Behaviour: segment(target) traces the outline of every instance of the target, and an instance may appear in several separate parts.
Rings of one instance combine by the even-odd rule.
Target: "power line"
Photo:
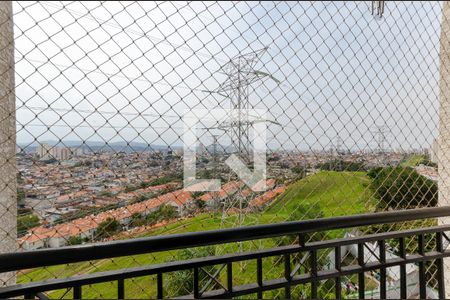
[[[58,108],[51,107],[47,107],[31,106],[23,105],[25,106],[18,107],[17,110],[23,109],[27,109],[36,111],[55,111],[64,112],[79,113],[94,114],[96,113],[108,115],[118,115],[139,116],[161,118],[174,118],[178,119],[177,122],[182,120],[184,118],[196,118],[193,116],[184,116],[161,114],[142,113],[138,113],[115,111],[92,110],[80,109]],[[264,120],[267,121],[267,125],[276,125],[285,129],[290,129],[296,132],[301,132],[305,134],[314,134],[314,130],[303,130],[297,127],[286,125],[281,124],[268,120]],[[231,125],[224,124],[223,126],[209,127],[198,127],[197,130],[203,130],[222,129],[229,128]],[[35,124],[19,124],[24,126],[28,126],[51,127],[55,125]],[[167,128],[182,129],[182,127],[171,126],[169,125],[165,127],[158,126],[162,128]],[[128,126],[131,128],[137,128],[139,127]],[[253,122],[246,122],[247,124],[251,124]],[[325,134],[324,129],[321,133]],[[68,124],[67,127],[71,127]],[[147,127],[141,127],[144,128],[149,128]],[[271,131],[268,132],[272,133]]]
[[[184,130],[185,128],[181,126],[151,126],[153,125],[145,126],[136,126],[126,125],[122,126],[116,125],[98,125],[100,126],[84,125],[80,124],[78,125],[56,124],[49,125],[43,124],[22,124],[17,122],[18,125],[24,128],[28,126],[33,127],[43,127],[48,128],[57,127],[74,129],[79,128],[88,128],[96,130],[105,128],[110,129],[122,129],[126,128],[131,129],[169,129]],[[197,128],[199,130],[210,131],[214,128]]]
[[[58,68],[75,69],[81,71],[86,75],[90,73],[95,73],[107,76],[108,77],[117,77],[129,80],[131,82],[136,81],[140,81],[153,84],[151,85],[162,85],[167,86],[173,88],[178,88],[183,89],[194,92],[194,91],[199,92],[205,93],[207,91],[202,89],[194,88],[190,88],[190,87],[178,84],[171,84],[166,82],[156,81],[151,81],[145,78],[137,77],[132,77],[124,75],[109,73],[96,69],[90,70],[79,67],[74,64],[72,65],[67,65],[55,63],[49,60],[48,61],[44,61],[33,59],[22,57],[24,58],[16,58],[16,61],[20,62],[20,60],[24,59],[28,62],[40,63],[41,65],[48,64],[52,65]]]
[[[213,57],[212,55],[203,53],[192,49],[192,48],[186,46],[180,45],[174,44],[176,43],[169,42],[165,39],[160,38],[150,35],[145,32],[139,32],[139,31],[124,27],[117,23],[113,23],[106,20],[103,20],[92,16],[90,12],[87,14],[80,12],[76,10],[70,9],[65,6],[59,6],[47,1],[42,3],[43,4],[55,8],[62,10],[65,10],[74,15],[78,15],[80,17],[88,19],[92,21],[96,21],[100,26],[105,25],[109,26],[113,28],[121,30],[125,32],[140,36],[141,37],[145,37],[156,42],[168,45],[174,49],[178,49],[182,50],[187,51],[198,56],[202,56],[209,59],[213,58],[218,61],[225,62],[227,60],[218,59]],[[137,24],[136,22],[133,24]]]
[[[23,106],[18,108],[19,109],[24,109],[44,111],[58,111],[62,112],[83,113],[91,114],[98,113],[108,115],[116,115],[139,116],[143,116],[159,118],[176,118],[181,120],[183,118],[188,116],[169,115],[165,114],[138,113],[127,112],[119,111],[114,112],[114,111],[93,110],[79,109],[72,109],[58,108],[50,107],[28,106]]]
[[[122,129],[126,128],[133,129],[174,129],[181,130],[185,129],[183,127],[169,126],[133,126],[127,125],[123,126],[111,125],[102,125],[98,126],[86,125],[79,124],[77,125],[55,124],[50,125],[40,124],[22,124],[18,123],[23,127],[28,127],[26,126],[35,127],[42,127],[49,128],[56,127],[69,128],[73,130],[77,128],[87,128],[97,130],[105,128],[110,129]]]

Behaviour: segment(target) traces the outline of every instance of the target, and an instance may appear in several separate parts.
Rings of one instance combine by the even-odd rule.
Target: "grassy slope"
[[[406,167],[414,167],[418,165],[425,157],[424,155],[411,155],[410,157],[405,160],[405,161],[401,163],[401,166]]]
[[[286,192],[282,195],[266,210],[264,214],[277,216],[286,217],[301,204],[305,205],[318,203],[326,217],[354,214],[370,211],[374,208],[366,205],[372,203],[369,200],[370,194],[367,190],[367,185],[369,181],[364,172],[344,172],[322,171],[297,182],[290,186]]]
[[[319,172],[295,183],[269,207],[259,215],[259,223],[272,223],[286,220],[290,213],[298,207],[299,203],[307,204],[318,203],[321,207],[326,217],[340,215],[361,213],[373,210],[372,206],[367,204],[371,202],[366,187],[368,180],[363,172]],[[19,282],[25,282],[57,277],[71,276],[77,274],[89,273],[162,262],[176,258],[176,251],[141,255],[104,260],[95,263],[95,268],[90,262],[74,264],[67,266],[58,266],[33,270],[27,274],[19,277]],[[221,214],[205,214],[189,219],[178,222],[145,234],[147,236],[216,229],[221,227]],[[156,283],[154,277],[142,277],[126,283],[127,297],[155,297],[155,287]],[[82,297],[94,298],[103,297],[112,298],[116,297],[116,283],[97,284],[85,289]],[[248,282],[254,280],[255,266],[248,264],[243,272],[249,274],[240,278],[246,278]],[[244,245],[244,247],[273,246],[273,240],[265,240],[256,245],[252,243]],[[267,260],[263,263],[265,269],[269,268],[277,274],[272,260]],[[227,245],[228,251],[234,252],[237,245]],[[56,292],[51,296],[60,296],[62,293]]]

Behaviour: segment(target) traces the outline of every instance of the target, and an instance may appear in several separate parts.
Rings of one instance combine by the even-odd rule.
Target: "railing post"
[[[440,47],[440,103],[439,120],[438,153],[438,168],[439,172],[438,193],[438,202],[439,206],[446,206],[450,205],[450,3],[444,0],[443,5],[441,26]],[[444,259],[444,274],[450,274],[450,258]],[[450,298],[450,288],[449,279],[445,280],[446,290],[446,298]],[[439,220],[440,224],[450,224],[450,218],[446,217]]]
[[[17,213],[16,186],[16,163],[15,159],[16,147],[15,113],[14,48],[12,1],[2,1],[0,4],[0,242],[0,253],[16,252],[17,229],[16,227]],[[0,274],[0,286],[15,284],[15,274],[11,272],[4,274]]]

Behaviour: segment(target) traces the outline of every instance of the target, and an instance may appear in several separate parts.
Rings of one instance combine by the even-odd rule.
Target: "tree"
[[[18,188],[17,191],[17,204],[20,205],[24,205],[23,200],[24,202],[25,197],[25,193],[24,189],[20,188]]]
[[[17,217],[17,231],[19,235],[20,235],[26,232],[29,229],[38,226],[40,222],[38,216],[37,216],[33,214],[30,214],[26,215]]]
[[[429,159],[427,158],[423,158],[418,164],[418,165],[422,164],[423,165],[437,168],[437,163],[433,162]]]
[[[119,222],[113,218],[109,217],[105,220],[106,221],[101,222],[97,228],[96,232],[97,236],[99,239],[111,236],[120,231],[121,227]]]
[[[215,178],[215,174],[214,174],[213,170],[208,169],[204,169],[198,172],[198,178],[210,179],[214,179]]]
[[[145,217],[141,214],[140,213],[136,213],[132,215],[130,225],[132,227],[137,227],[141,226],[146,225],[147,221]]]
[[[195,206],[199,208],[201,210],[203,210],[206,206],[206,202],[198,198],[195,198],[194,200]]]
[[[367,174],[371,179],[375,179],[378,175],[383,169],[383,167],[377,167],[370,169]]]
[[[150,225],[158,223],[162,221],[172,219],[178,216],[178,212],[174,206],[164,204],[160,206],[159,205],[158,209],[150,213],[146,216],[147,224],[151,224]]]
[[[298,175],[298,179],[304,178],[306,176],[307,170],[305,167],[301,166],[297,166],[299,165],[293,167],[292,166],[291,171],[294,173]]]
[[[82,240],[81,236],[71,236],[73,237],[69,237],[68,242],[67,240],[68,245],[77,245],[82,244],[83,240]]]
[[[388,168],[379,169],[369,174],[372,179],[371,188],[375,194],[379,197],[380,201],[378,205],[378,209],[386,209],[390,207],[397,209],[403,209],[421,207],[429,207],[436,206],[438,198],[437,191],[437,184],[431,180],[417,173],[415,169],[408,167],[386,167]]]
[[[17,175],[17,182],[18,184],[22,184],[24,183],[24,179],[23,174],[22,172],[18,171],[16,177]]]

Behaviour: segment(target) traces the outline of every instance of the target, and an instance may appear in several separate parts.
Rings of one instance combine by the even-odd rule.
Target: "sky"
[[[267,77],[248,86],[248,107],[266,110],[268,119],[277,123],[268,123],[268,147],[275,150],[320,150],[335,147],[338,138],[342,139],[342,148],[354,150],[370,150],[378,147],[375,137],[378,126],[386,126],[386,149],[407,150],[429,147],[437,135],[438,115],[439,44],[441,4],[437,2],[386,2],[385,13],[381,19],[370,14],[371,1],[351,2],[201,2],[45,2],[14,2],[17,115],[17,141],[22,144],[48,140],[71,140],[117,142],[121,141],[163,145],[181,145],[183,111],[187,109],[231,108],[231,98],[206,92],[215,90],[228,78],[220,69],[234,57],[269,47],[256,61],[254,69],[270,74],[280,82]],[[212,143],[213,131],[203,131],[199,140],[206,145]],[[229,135],[221,131],[219,143],[230,143]]]

